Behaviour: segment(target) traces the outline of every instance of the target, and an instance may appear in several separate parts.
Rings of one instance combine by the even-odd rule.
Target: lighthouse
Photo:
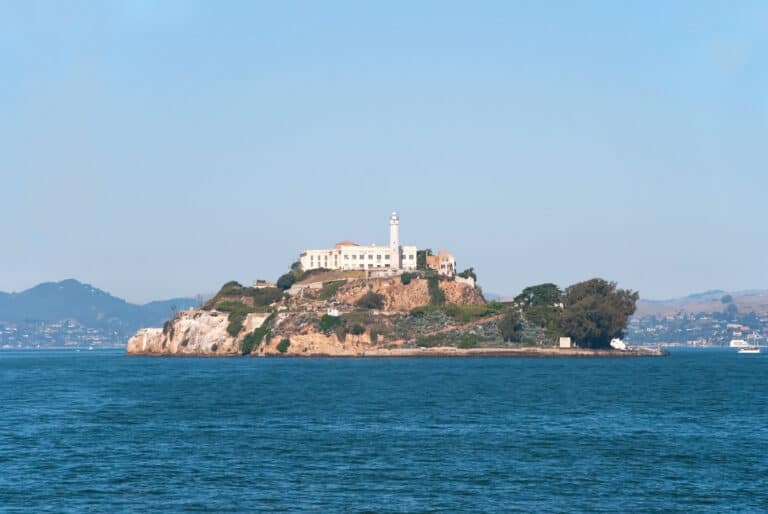
[[[393,211],[390,217],[390,243],[389,241],[391,260],[391,267],[394,269],[401,269],[401,256],[399,238],[399,217],[397,211]]]

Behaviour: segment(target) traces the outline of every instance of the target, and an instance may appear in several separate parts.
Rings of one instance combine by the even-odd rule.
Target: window
[[[410,260],[413,260],[414,259],[414,255],[412,253],[409,257]]]
[[[381,260],[382,258],[381,254],[378,254],[377,256],[377,260]]]
[[[360,259],[364,259],[364,254],[360,254]]]
[[[354,255],[351,257],[355,260],[358,258],[356,257],[358,256]]]
[[[349,255],[344,255],[344,259],[347,260],[349,259]]]
[[[362,264],[359,264],[359,268],[364,268],[364,264],[360,263]]]
[[[368,255],[369,259],[370,260],[374,259],[373,258],[373,255],[371,254]]]
[[[385,256],[385,260],[389,260],[390,259],[390,255],[388,254],[386,255]]]
[[[385,268],[390,268],[390,264],[388,262],[386,265],[385,263]]]

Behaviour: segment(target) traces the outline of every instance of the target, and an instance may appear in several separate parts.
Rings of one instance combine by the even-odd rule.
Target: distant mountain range
[[[143,327],[160,326],[172,316],[172,309],[181,310],[196,306],[198,302],[191,298],[178,298],[152,302],[142,305],[131,304],[104,291],[73,279],[43,283],[19,293],[0,293],[0,322],[13,323],[47,323],[68,320],[73,320],[84,326],[124,334],[128,334]]]
[[[668,315],[681,312],[694,313],[700,312],[705,313],[723,311],[729,303],[736,305],[740,312],[754,312],[760,314],[768,313],[768,290],[755,289],[735,292],[728,292],[721,290],[713,290],[692,294],[685,297],[665,300],[650,300],[642,299],[638,302],[636,316],[653,315]],[[726,297],[730,297],[728,302],[722,302]]]

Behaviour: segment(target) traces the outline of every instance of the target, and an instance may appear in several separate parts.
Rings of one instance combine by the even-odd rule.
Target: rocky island
[[[510,302],[486,302],[472,267],[457,273],[455,259],[449,252],[433,252],[399,244],[399,216],[394,212],[390,218],[390,244],[386,246],[361,246],[346,240],[329,250],[305,250],[291,268],[274,283],[258,281],[249,287],[230,281],[204,305],[177,313],[160,328],[141,328],[128,342],[126,352],[135,355],[212,356],[374,356],[485,355],[532,356],[556,355],[587,356],[642,355],[651,354],[611,343],[622,335],[639,295],[634,292],[618,289],[615,283],[594,279],[574,285],[562,291],[552,283],[529,287]]]

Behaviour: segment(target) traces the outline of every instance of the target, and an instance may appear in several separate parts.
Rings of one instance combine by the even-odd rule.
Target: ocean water
[[[355,512],[594,512],[599,511],[768,512],[768,355],[738,355],[732,351],[677,351],[667,358],[617,359],[515,359],[493,358],[375,359],[217,359],[126,357],[119,352],[0,352],[0,512],[243,512],[260,511]]]

